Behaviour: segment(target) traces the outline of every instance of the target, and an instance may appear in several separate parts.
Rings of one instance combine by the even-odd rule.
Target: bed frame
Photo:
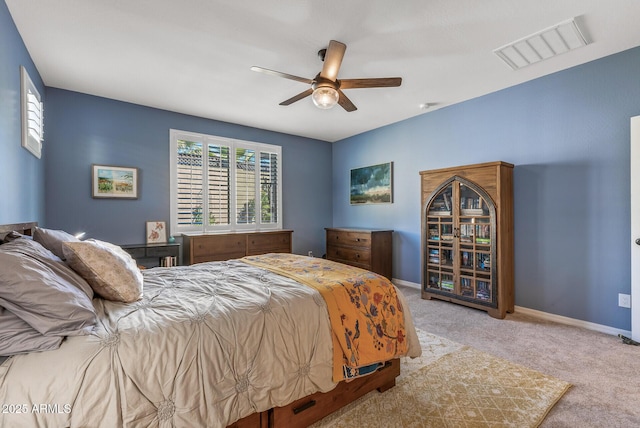
[[[395,386],[396,378],[400,373],[400,359],[395,359],[388,362],[375,373],[347,382],[341,382],[331,391],[324,393],[319,392],[295,401],[286,406],[274,408],[264,412],[254,414],[244,418],[229,426],[228,428],[303,428],[316,422],[373,390],[383,392]]]
[[[4,225],[0,225],[0,240],[3,239],[5,235],[12,231],[18,232],[22,234],[31,236],[33,231],[37,225],[37,222],[29,222],[25,223],[9,224]]]
[[[286,406],[275,408],[248,416],[232,424],[227,428],[304,428],[316,422],[373,390],[383,392],[395,386],[397,377],[400,373],[400,362],[398,358],[385,363],[382,367],[372,374],[346,382],[341,382],[331,391],[324,393],[319,392],[295,401]],[[0,225],[0,241],[9,232],[14,231],[30,236],[37,225],[37,221],[24,223]]]

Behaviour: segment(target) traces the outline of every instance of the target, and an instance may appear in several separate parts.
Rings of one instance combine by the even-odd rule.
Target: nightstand
[[[172,257],[174,262],[175,260],[174,266],[180,265],[180,243],[164,243],[160,244],[132,244],[120,246],[122,249],[126,251],[135,259],[137,264],[146,268],[150,268],[160,266],[166,266],[166,257]]]

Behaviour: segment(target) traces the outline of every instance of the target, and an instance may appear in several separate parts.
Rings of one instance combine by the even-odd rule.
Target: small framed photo
[[[138,169],[133,167],[126,167],[99,165],[94,164],[92,167],[92,198],[113,198],[134,199],[138,199]]]
[[[161,243],[167,243],[166,223],[162,221],[147,221],[146,224],[146,244]]]

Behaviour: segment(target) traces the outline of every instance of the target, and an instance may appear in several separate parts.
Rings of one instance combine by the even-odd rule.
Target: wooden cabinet
[[[422,251],[422,297],[426,299],[437,298],[485,310],[493,317],[501,319],[514,310],[513,204],[513,165],[503,162],[493,162],[420,172],[421,176],[422,225],[421,229]]]
[[[150,268],[160,266],[174,266],[180,264],[179,255],[180,243],[163,243],[161,244],[140,244],[124,245],[120,247],[130,254],[135,259],[137,264],[146,268]]]
[[[378,230],[343,228],[326,228],[326,241],[327,259],[347,264],[369,270],[392,279],[392,230]]]
[[[278,230],[276,231],[248,232],[240,232],[220,234],[192,235],[183,235],[183,257],[186,264],[192,264],[211,261],[220,261],[243,257],[247,255],[255,255],[269,253],[290,253],[292,249],[292,230]]]

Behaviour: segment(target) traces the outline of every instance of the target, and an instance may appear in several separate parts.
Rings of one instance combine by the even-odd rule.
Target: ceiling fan
[[[342,91],[344,89],[387,87],[396,87],[401,85],[402,78],[398,77],[382,78],[337,79],[338,72],[346,50],[346,45],[335,40],[331,40],[327,49],[322,49],[317,53],[324,63],[322,70],[312,79],[305,78],[260,67],[252,66],[251,70],[297,81],[311,85],[310,88],[280,103],[280,105],[287,106],[311,95],[315,105],[322,109],[329,109],[339,103],[347,112],[356,111],[356,107]]]

